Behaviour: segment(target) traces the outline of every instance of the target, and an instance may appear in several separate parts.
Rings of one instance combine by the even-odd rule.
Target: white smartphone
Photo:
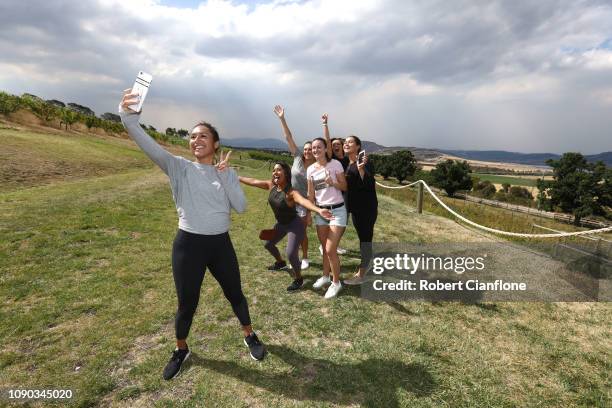
[[[363,150],[359,152],[357,160],[358,164],[362,164],[365,157],[365,150]]]
[[[137,104],[130,105],[129,107],[136,112],[140,112],[152,80],[152,75],[142,71],[139,71],[138,75],[132,88],[132,93],[137,93],[139,96],[139,100]]]

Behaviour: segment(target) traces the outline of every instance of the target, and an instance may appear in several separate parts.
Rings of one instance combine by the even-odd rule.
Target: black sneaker
[[[272,265],[270,265],[267,269],[271,271],[274,271],[283,269],[287,267],[287,265],[285,261],[279,261],[281,262],[276,262]]]
[[[254,331],[249,336],[245,337],[244,340],[245,345],[249,348],[250,354],[253,359],[258,361],[263,360],[264,356],[265,356],[266,352],[265,346],[260,341]]]
[[[180,373],[181,367],[183,363],[190,355],[189,349],[184,350],[182,349],[174,349],[173,353],[171,358],[164,369],[163,373],[163,377],[165,380],[169,380],[175,377]]]
[[[295,279],[290,286],[287,287],[287,291],[290,292],[296,291],[300,289],[303,285],[304,281],[303,278],[298,278],[300,279]]]

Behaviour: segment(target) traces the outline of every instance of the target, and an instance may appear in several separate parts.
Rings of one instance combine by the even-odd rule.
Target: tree
[[[44,121],[49,122],[53,119],[57,118],[59,115],[59,110],[57,106],[48,102],[43,102],[40,104],[40,108],[39,112],[40,116]]]
[[[414,174],[417,168],[416,161],[411,151],[407,150],[395,151],[388,159],[389,161],[390,171],[390,175],[396,178],[400,184],[406,179]]]
[[[177,135],[176,129],[168,127],[165,131],[165,134],[170,137],[176,137]]]
[[[185,138],[187,137],[189,133],[188,130],[184,129],[179,129],[177,132],[177,133],[180,137]]]
[[[0,92],[0,114],[4,114],[6,115],[14,112],[18,110],[22,105],[21,98],[17,96],[3,92]]]
[[[85,119],[85,123],[88,129],[99,127],[101,127],[101,120],[98,118],[94,116],[86,116]]]
[[[552,205],[548,193],[551,187],[552,183],[546,180],[538,178],[536,181],[536,183],[538,190],[538,194],[536,198],[537,208],[544,211],[552,211]]]
[[[494,184],[487,180],[483,180],[485,181],[480,181],[475,184],[473,188],[474,194],[477,196],[489,199],[494,197],[497,190],[496,189]]]
[[[392,172],[392,169],[390,157],[391,156],[381,155],[376,160],[375,164],[375,168],[378,172],[383,178],[385,180],[386,180],[391,176]]]
[[[61,109],[60,119],[61,117],[60,128],[63,123],[65,126],[66,130],[73,124],[77,121],[78,117],[77,113],[69,109],[65,108]]]
[[[120,123],[121,121],[120,116],[116,114],[108,112],[107,112],[102,115],[101,114],[101,119],[115,122]]]
[[[454,161],[449,159],[443,162],[438,163],[434,169],[431,172],[434,182],[434,186],[444,189],[449,197],[451,197],[459,190],[469,190],[472,186],[472,181],[470,175],[471,169],[466,161]]]
[[[606,214],[605,207],[610,205],[610,171],[601,161],[594,164],[588,163],[581,153],[566,153],[558,160],[548,160],[547,164],[553,168],[553,182],[551,182],[549,192],[551,205],[560,209],[564,212],[574,214],[574,224],[579,225],[581,218],[594,214]]]

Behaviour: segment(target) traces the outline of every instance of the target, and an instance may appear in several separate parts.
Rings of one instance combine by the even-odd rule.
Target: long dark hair
[[[208,129],[212,135],[213,137],[213,141],[216,142],[220,142],[220,138],[217,130],[213,125],[209,123],[204,121],[200,121],[192,127],[192,132],[197,127],[202,126]],[[217,148],[216,147],[215,152],[219,149]]]
[[[304,147],[308,144],[311,144],[311,149],[312,147],[312,141],[306,141],[303,145],[301,155],[302,161],[303,162],[305,167],[305,164],[306,160],[303,151],[304,151]],[[312,156],[312,153],[311,154]]]
[[[321,137],[319,137],[314,139],[313,139],[311,143],[314,144],[315,141],[320,141],[323,143],[324,147],[324,155],[326,162],[329,162],[330,158],[328,158],[327,153],[327,143],[325,139]]]
[[[360,138],[355,135],[349,135],[349,136],[345,138],[345,140],[349,138],[353,138],[356,143],[359,147],[357,154],[360,150],[362,150],[362,143]]]
[[[291,177],[291,169],[287,163],[283,161],[276,161],[273,165],[273,169],[276,165],[280,165],[283,171],[285,177],[286,183],[286,185],[284,191],[288,191],[292,188]],[[272,183],[273,181],[273,176],[272,178]]]

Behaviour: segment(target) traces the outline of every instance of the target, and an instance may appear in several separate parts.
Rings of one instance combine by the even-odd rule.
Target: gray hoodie
[[[139,114],[124,112],[120,107],[119,112],[122,121],[130,136],[148,157],[160,167],[169,177],[173,196],[179,218],[179,228],[188,232],[205,235],[214,235],[228,232],[230,224],[230,208],[239,213],[244,212],[246,207],[246,199],[237,175],[233,169],[218,171],[213,165],[201,164],[171,154],[158,145],[151,137],[144,132],[139,123]]]

